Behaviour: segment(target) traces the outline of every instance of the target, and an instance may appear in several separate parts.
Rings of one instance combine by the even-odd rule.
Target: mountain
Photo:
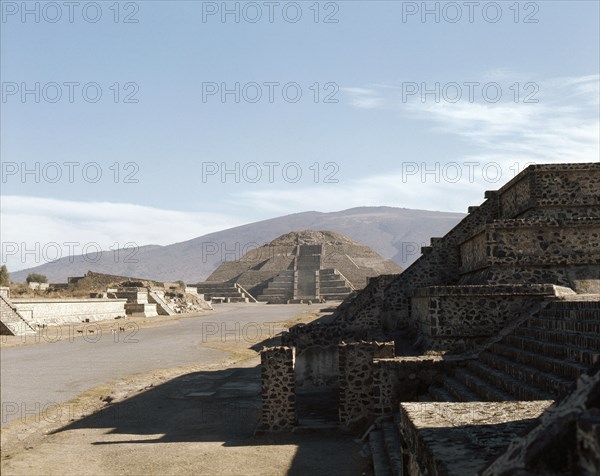
[[[50,282],[65,282],[68,276],[80,276],[89,271],[165,281],[183,280],[189,283],[203,280],[211,274],[221,262],[236,260],[253,248],[257,248],[286,233],[303,230],[326,230],[340,233],[359,243],[365,244],[384,257],[391,259],[405,269],[420,255],[420,247],[429,244],[430,237],[442,237],[463,218],[465,214],[389,207],[360,207],[337,212],[323,213],[314,211],[288,215],[231,228],[182,242],[164,246],[151,245],[139,247],[136,251],[124,250],[118,253],[107,251],[97,261],[94,255],[67,257],[32,268],[11,273],[11,280],[22,283],[30,272],[36,272],[47,276]]]

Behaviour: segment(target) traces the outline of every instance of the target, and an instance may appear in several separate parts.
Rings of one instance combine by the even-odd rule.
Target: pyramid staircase
[[[297,245],[292,269],[285,270],[270,281],[259,296],[257,300],[274,303],[303,302],[307,300],[318,300],[322,298],[329,301],[343,300],[356,288],[338,270],[333,268],[321,269],[321,258],[323,251],[322,245]]]
[[[285,270],[268,282],[267,286],[257,298],[259,301],[284,303],[293,298],[294,286],[294,270]]]
[[[558,400],[573,390],[576,380],[600,360],[600,300],[583,301],[554,301],[525,321],[510,333],[479,354],[477,360],[470,360],[465,366],[456,369],[444,379],[443,385],[430,387],[429,394],[422,397],[421,401],[454,402],[487,402],[491,405],[498,405],[498,402],[545,400]],[[406,472],[406,461],[403,457],[400,416],[396,414],[378,419],[368,435],[369,444],[375,476],[399,476]],[[494,441],[483,447],[503,448],[514,438],[514,434],[507,432],[503,434],[499,432],[493,436]],[[519,433],[528,429],[528,422],[511,422],[513,433]]]
[[[319,290],[320,296],[328,301],[334,301],[338,300],[342,301],[351,293],[355,290],[355,289],[351,282],[347,279],[336,269],[322,269],[319,273]]]
[[[500,341],[492,345],[464,367],[457,369],[444,380],[443,386],[430,388],[430,396],[437,401],[496,401],[519,400],[554,400],[566,394],[578,377],[600,358],[600,301],[558,301],[552,303]]]

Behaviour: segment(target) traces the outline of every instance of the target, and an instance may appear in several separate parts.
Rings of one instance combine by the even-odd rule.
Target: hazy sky
[[[23,260],[21,250],[6,257],[6,242],[33,249],[49,242],[167,244],[243,223],[306,210],[331,211],[369,204],[461,212],[481,202],[484,190],[498,188],[527,162],[597,161],[599,156],[599,1],[484,2],[402,2],[398,1],[264,2],[139,1],[135,2],[25,2],[1,2],[1,141],[2,179],[1,233],[4,260],[13,270],[37,264],[33,255]]]

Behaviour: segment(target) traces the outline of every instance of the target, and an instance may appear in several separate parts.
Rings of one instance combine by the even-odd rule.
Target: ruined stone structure
[[[242,286],[260,301],[267,301],[272,303],[303,302],[310,300],[342,300],[355,290],[364,288],[369,277],[392,273],[399,273],[402,269],[391,261],[383,258],[366,246],[357,243],[338,233],[326,231],[303,231],[290,233],[281,236],[270,243],[251,250],[238,260],[223,262],[209,277],[206,282],[198,285],[199,292],[231,292],[232,285]]]
[[[127,303],[125,307],[127,315],[135,317],[153,317],[158,316],[158,313],[156,300],[161,298],[155,294],[154,300],[151,304],[148,289],[141,287],[123,287],[112,290],[108,295],[113,295],[118,299],[126,299]]]
[[[10,301],[10,291],[8,287],[0,287],[0,335],[14,335],[18,336],[31,334],[35,334],[36,332],[34,325],[23,317],[16,308]]]
[[[256,302],[255,298],[239,284],[234,282],[212,282],[209,281],[201,283],[195,284],[189,286],[194,288],[198,294],[202,294],[204,298],[214,303],[225,302],[231,303],[234,302]]]
[[[126,299],[91,299],[79,298],[57,299],[29,298],[20,298],[11,300],[12,304],[22,317],[34,327],[41,327],[86,322],[93,322],[113,319],[126,316]]]
[[[498,191],[486,192],[484,204],[469,208],[469,215],[443,238],[433,238],[418,260],[400,275],[386,275],[371,279],[365,289],[345,301],[330,320],[292,328],[282,339],[285,346],[296,349],[296,362],[309,354],[311,361],[332,363],[311,366],[310,385],[333,385],[338,391],[339,426],[355,430],[375,426],[368,436],[376,475],[401,474],[419,475],[600,474],[599,438],[600,408],[597,365],[600,359],[600,164],[531,165]],[[369,354],[367,341],[395,342],[395,356]],[[359,377],[347,381],[359,359],[363,362]],[[296,365],[296,381],[305,381],[306,367]]]
[[[290,430],[296,425],[295,398],[294,353],[294,349],[289,347],[271,347],[261,352],[262,396],[263,407],[262,412],[262,425],[267,429],[273,431],[281,431]]]
[[[125,299],[59,299],[25,298],[11,299],[9,288],[2,287],[0,291],[0,335],[24,335],[35,334],[39,328],[49,326],[73,323],[92,322],[125,316]]]
[[[11,298],[9,288],[5,287],[0,288],[0,335],[22,335],[35,334],[39,328],[50,326],[107,320],[129,316],[138,317],[172,316],[184,312],[195,312],[213,309],[194,288],[193,293],[183,292],[171,292],[151,281],[131,281],[119,276],[106,275],[89,271],[84,277],[70,279],[70,286],[87,278],[86,286],[94,288],[109,283],[114,283],[114,279],[121,280],[125,286],[109,288],[101,292],[89,292],[89,298],[64,297],[60,298],[40,297],[31,297]],[[64,293],[68,295],[68,289]]]

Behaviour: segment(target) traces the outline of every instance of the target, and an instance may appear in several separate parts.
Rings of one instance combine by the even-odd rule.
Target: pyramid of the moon
[[[209,295],[220,292],[219,286],[226,283],[230,288],[241,286],[260,301],[281,302],[324,299],[329,300],[342,299],[354,290],[364,288],[369,277],[385,274],[398,274],[403,270],[391,260],[383,258],[367,246],[358,243],[341,234],[328,231],[299,231],[285,234],[262,246],[253,248],[236,261],[225,261],[209,276],[206,282],[198,285],[199,291]]]

